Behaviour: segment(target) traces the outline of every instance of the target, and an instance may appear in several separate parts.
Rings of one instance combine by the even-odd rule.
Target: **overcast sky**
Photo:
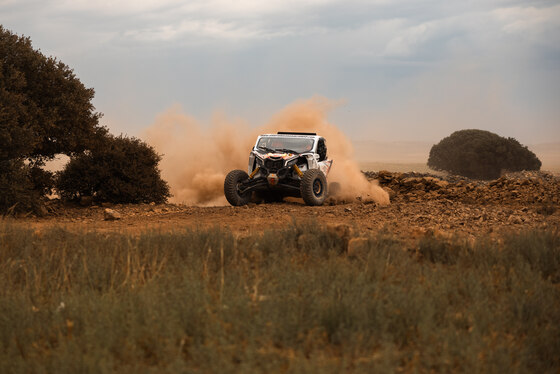
[[[246,120],[252,126],[262,125],[275,113],[295,100],[320,95],[340,103],[330,112],[328,120],[341,128],[353,139],[387,141],[436,141],[461,128],[479,128],[514,137],[526,144],[560,141],[560,5],[559,1],[461,0],[319,0],[305,1],[283,0],[185,0],[0,0],[0,23],[13,32],[28,36],[43,53],[57,57],[72,68],[85,85],[96,89],[95,108],[106,115],[101,121],[115,133],[139,134],[152,123],[157,115],[176,104],[203,123],[208,123],[217,111],[231,118]]]

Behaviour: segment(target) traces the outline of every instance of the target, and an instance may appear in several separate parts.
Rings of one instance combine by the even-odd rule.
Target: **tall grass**
[[[419,242],[417,252],[404,251],[398,239],[385,232],[369,238],[367,256],[355,259],[344,256],[345,242],[313,223],[296,223],[285,229],[237,238],[229,231],[217,228],[206,230],[187,229],[171,233],[147,232],[139,236],[114,233],[77,233],[58,228],[37,233],[15,224],[0,223],[0,369],[1,373],[128,372],[324,372],[558,372],[560,368],[560,239],[555,232],[526,232],[492,241],[484,237],[473,243],[426,238]]]

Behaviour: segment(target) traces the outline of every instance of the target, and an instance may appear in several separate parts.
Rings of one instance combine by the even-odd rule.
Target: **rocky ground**
[[[556,205],[560,204],[560,178],[545,172],[522,172],[507,174],[493,181],[480,181],[454,176],[443,177],[428,174],[410,173],[393,173],[385,171],[378,172],[364,172],[370,180],[377,180],[389,193],[393,202],[398,201],[408,202],[444,199],[469,204],[533,204]]]
[[[281,227],[295,220],[300,221],[311,219],[338,229],[342,226],[357,234],[385,230],[401,237],[414,239],[426,235],[452,236],[457,235],[472,238],[480,234],[500,233],[509,230],[518,230],[536,228],[550,228],[557,230],[560,226],[560,178],[544,172],[523,172],[506,175],[494,181],[475,181],[453,176],[447,177],[414,173],[364,172],[368,179],[377,181],[391,195],[391,204],[385,207],[360,198],[349,200],[332,198],[322,207],[307,207],[298,199],[282,203],[264,204],[252,204],[242,207],[201,207],[169,204],[157,205],[149,204],[127,205],[92,205],[85,200],[85,206],[66,205],[57,200],[51,201],[46,207],[46,217],[29,216],[17,218],[17,222],[39,229],[57,224],[79,230],[125,231],[140,232],[147,229],[166,230],[179,230],[185,227],[226,227],[241,235]]]

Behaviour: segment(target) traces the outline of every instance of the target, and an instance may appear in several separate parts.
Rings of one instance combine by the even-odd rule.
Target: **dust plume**
[[[388,194],[376,184],[369,182],[361,172],[357,163],[353,158],[353,148],[347,137],[337,128],[326,121],[326,114],[335,104],[326,99],[316,97],[311,99],[294,102],[272,117],[269,123],[253,130],[243,121],[231,122],[220,116],[215,116],[208,130],[204,129],[195,119],[182,113],[179,107],[174,106],[156,118],[156,122],[145,131],[143,138],[164,156],[160,164],[163,178],[169,182],[173,196],[172,201],[192,205],[227,205],[223,192],[223,184],[226,174],[233,169],[247,170],[249,152],[259,134],[286,131],[316,132],[326,138],[329,158],[335,160],[328,177],[329,181],[341,183],[343,197],[352,198],[359,196],[371,199],[380,204],[389,204]]]
[[[212,120],[211,128],[207,131],[193,118],[182,113],[178,106],[173,106],[165,112],[157,117],[155,123],[144,132],[143,137],[148,143],[155,147],[156,151],[163,155],[160,165],[163,178],[169,183],[173,197],[170,201],[192,205],[227,205],[223,192],[223,184],[225,176],[231,169],[246,169],[248,162],[248,152],[251,147],[251,142],[248,135],[251,131],[245,123],[227,123],[217,116]]]

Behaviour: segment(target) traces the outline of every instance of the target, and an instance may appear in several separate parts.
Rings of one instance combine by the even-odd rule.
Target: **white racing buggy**
[[[326,177],[330,170],[333,161],[327,158],[327,148],[325,139],[314,133],[286,132],[278,132],[278,134],[267,134],[259,136],[249,156],[248,173],[242,170],[233,170],[226,176],[224,184],[224,193],[229,203],[234,206],[241,206],[247,204],[253,199],[269,202],[281,201],[285,196],[301,197],[307,205],[322,205],[326,198],[328,189]],[[338,189],[338,185],[332,185],[331,189]]]

